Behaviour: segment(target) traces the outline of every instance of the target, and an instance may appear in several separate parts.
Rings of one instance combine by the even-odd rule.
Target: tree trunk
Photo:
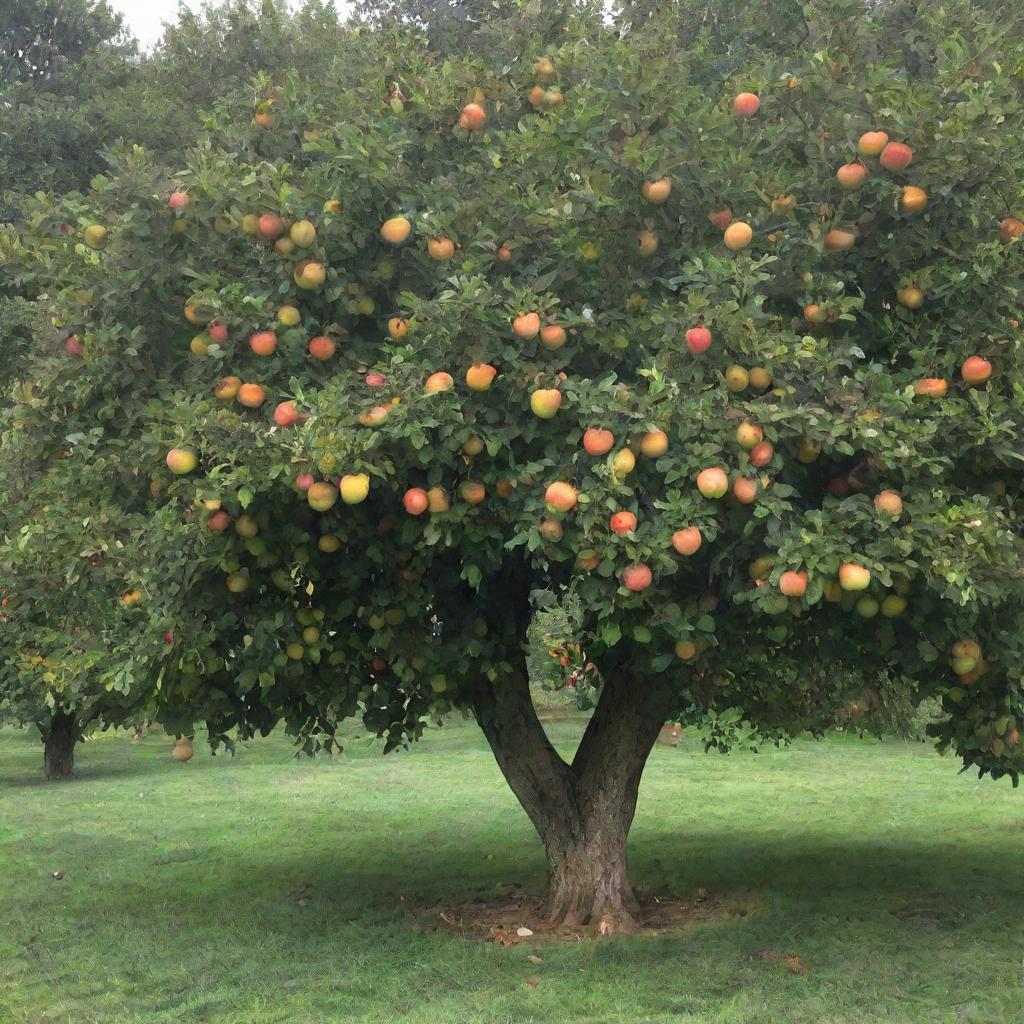
[[[55,710],[43,735],[44,753],[44,777],[50,781],[65,780],[73,777],[74,749],[79,735],[74,715],[60,710]]]
[[[641,774],[670,704],[669,692],[656,680],[632,681],[625,673],[606,679],[599,701],[571,765],[566,763],[551,745],[535,712],[525,671],[495,684],[481,682],[475,698],[476,716],[504,776],[543,840],[549,867],[549,921],[553,924],[588,925],[608,916],[616,930],[628,930],[638,923],[639,905],[628,875],[625,846],[635,810]]]

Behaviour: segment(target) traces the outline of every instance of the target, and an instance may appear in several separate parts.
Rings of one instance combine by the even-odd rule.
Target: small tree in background
[[[585,12],[569,17],[553,49],[533,49],[523,18],[489,23],[486,55],[439,60],[412,36],[358,30],[339,39],[334,73],[314,88],[260,79],[255,95],[223,101],[174,180],[129,150],[85,198],[35,202],[2,251],[34,295],[38,349],[7,419],[0,470],[10,501],[0,559],[9,571],[8,653],[47,659],[69,679],[89,663],[91,686],[151,705],[173,733],[205,720],[214,741],[286,726],[309,749],[332,745],[337,722],[355,713],[392,748],[419,737],[429,716],[469,708],[546,847],[552,920],[632,919],[638,907],[626,868],[626,841],[645,759],[666,717],[704,722],[709,745],[792,736],[851,710],[876,713],[862,681],[878,674],[905,700],[942,699],[935,739],[984,774],[1018,776],[1024,639],[1019,440],[1022,421],[1019,92],[1020,34],[967,1],[865,9],[839,0],[806,10],[809,46],[777,49],[744,35],[742,68],[722,64],[723,25],[679,48],[689,8],[655,13],[625,35]],[[571,761],[551,747],[530,702],[525,643],[537,593],[571,588],[583,607],[582,644],[604,680],[596,709]],[[87,617],[69,631],[54,615],[66,587]],[[915,33],[895,31],[914,7]]]

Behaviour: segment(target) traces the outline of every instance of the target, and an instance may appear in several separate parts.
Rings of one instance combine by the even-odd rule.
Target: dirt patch
[[[518,889],[491,898],[420,909],[409,908],[418,930],[446,933],[462,939],[493,942],[503,945],[544,942],[576,942],[615,934],[621,931],[614,919],[607,917],[586,926],[551,925],[545,921],[546,904],[543,897],[528,894]],[[757,898],[724,897],[698,888],[691,896],[685,898],[669,894],[641,894],[641,917],[639,927],[632,932],[633,936],[650,937],[681,932],[699,924],[742,919],[757,911]]]

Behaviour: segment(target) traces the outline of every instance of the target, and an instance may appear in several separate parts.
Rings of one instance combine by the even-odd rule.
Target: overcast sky
[[[148,49],[162,36],[162,23],[175,20],[180,0],[108,0],[112,7],[123,15],[126,24],[131,33],[137,38],[144,49]],[[201,5],[201,0],[181,0],[185,6],[196,11]],[[339,11],[344,11],[348,5],[342,0],[335,5]]]

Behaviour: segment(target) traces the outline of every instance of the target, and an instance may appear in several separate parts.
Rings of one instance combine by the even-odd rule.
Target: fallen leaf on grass
[[[613,916],[606,914],[601,917],[598,926],[599,935],[606,936],[613,934],[616,927],[616,923]]]
[[[534,934],[532,930],[527,927],[522,926],[516,929],[516,935],[519,937],[529,937]]]
[[[799,958],[796,954],[787,954],[783,961],[787,969],[796,974],[806,974],[810,973],[810,968],[802,964]]]
[[[439,916],[444,922],[450,926],[455,926],[456,924],[455,918],[443,911],[439,912]]]
[[[532,965],[538,966],[543,963],[543,959],[533,954],[527,955],[527,959]]]
[[[516,939],[503,929],[491,929],[491,937],[492,941],[504,946],[515,944]]]
[[[537,976],[534,976],[526,980],[527,987],[532,988],[536,988],[539,984],[541,979]]]

